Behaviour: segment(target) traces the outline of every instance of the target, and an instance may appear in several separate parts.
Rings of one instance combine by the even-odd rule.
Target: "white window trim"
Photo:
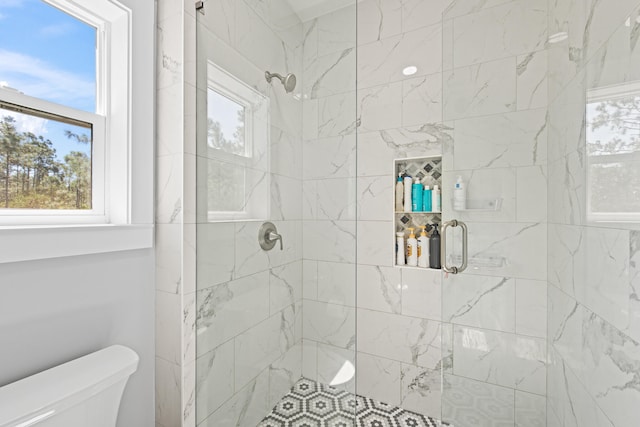
[[[97,28],[98,57],[96,66],[98,82],[97,89],[97,116],[104,116],[104,163],[101,167],[105,175],[103,202],[99,212],[84,213],[55,211],[55,215],[37,214],[41,219],[25,221],[18,225],[16,221],[0,223],[0,263],[148,248],[153,247],[153,201],[143,204],[133,198],[153,194],[153,116],[140,109],[140,105],[152,110],[155,106],[154,84],[147,84],[154,76],[153,54],[143,60],[133,57],[134,48],[139,54],[155,50],[153,20],[141,15],[149,10],[130,1],[132,9],[138,9],[136,22],[143,23],[144,27],[135,31],[139,39],[134,41],[134,19],[132,10],[115,0],[44,0],[48,3]],[[55,106],[57,112],[68,113],[68,117],[82,117],[83,112],[19,94],[7,95],[3,91],[0,96],[8,102],[19,100],[31,102],[36,106]],[[134,92],[137,106],[136,130],[132,129]],[[132,138],[135,133],[137,139],[134,148]],[[136,67],[135,85],[133,70],[135,62]]]

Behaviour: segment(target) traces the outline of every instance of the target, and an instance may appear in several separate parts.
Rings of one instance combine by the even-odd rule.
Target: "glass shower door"
[[[509,2],[496,6],[471,7],[461,2],[455,2],[443,12],[443,118],[450,128],[451,139],[444,149],[442,191],[443,221],[461,220],[468,228],[468,257],[464,257],[462,227],[451,227],[441,234],[448,251],[442,255],[448,265],[458,266],[467,258],[467,268],[458,274],[442,272],[443,361],[442,419],[458,427],[483,426],[546,425],[546,242],[547,236],[546,213],[547,52],[547,21],[546,2]],[[466,186],[466,199],[454,201],[454,187],[458,180]]]

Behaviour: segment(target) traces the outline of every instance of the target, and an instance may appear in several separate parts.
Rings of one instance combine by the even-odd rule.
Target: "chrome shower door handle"
[[[458,274],[462,272],[467,268],[468,262],[468,230],[467,226],[464,222],[456,220],[443,222],[441,233],[441,247],[442,267],[445,272],[454,274]],[[450,227],[458,227],[459,225],[462,229],[462,262],[460,266],[447,266],[446,245],[447,238],[446,233],[446,229]]]

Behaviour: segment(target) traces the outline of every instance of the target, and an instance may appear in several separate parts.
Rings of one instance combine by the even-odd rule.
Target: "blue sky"
[[[96,29],[60,11],[40,0],[0,0],[0,85],[10,87],[28,95],[91,112],[95,112],[95,55]],[[53,141],[60,159],[71,150],[88,152],[89,146],[75,143],[64,137],[64,129],[75,131],[80,130],[48,120],[18,115],[14,115],[17,120],[21,131],[31,131]],[[7,115],[6,110],[0,110],[0,115]]]

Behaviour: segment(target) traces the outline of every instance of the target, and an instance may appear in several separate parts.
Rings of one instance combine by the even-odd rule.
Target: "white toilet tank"
[[[129,377],[137,369],[139,357],[133,350],[123,346],[115,345],[15,382],[0,388],[0,427],[115,427],[122,394]]]

